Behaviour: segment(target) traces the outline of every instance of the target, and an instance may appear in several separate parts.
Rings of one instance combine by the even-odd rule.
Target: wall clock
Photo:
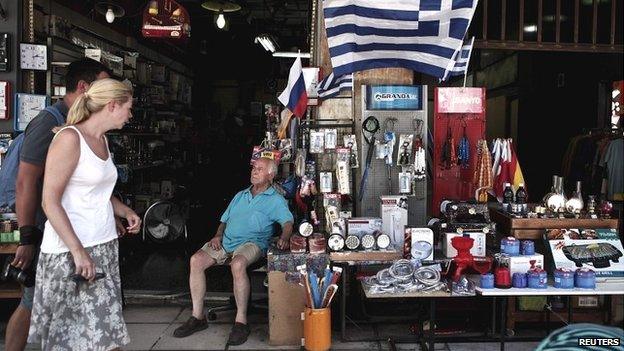
[[[38,113],[48,105],[49,99],[47,95],[37,95],[33,94],[17,93],[15,97],[15,112],[14,127],[15,131],[24,131],[29,122],[38,115]]]
[[[47,45],[24,43],[20,43],[20,69],[39,70],[47,70]]]

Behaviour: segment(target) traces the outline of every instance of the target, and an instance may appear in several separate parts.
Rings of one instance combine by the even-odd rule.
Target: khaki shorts
[[[248,266],[258,260],[263,256],[262,251],[255,243],[247,242],[237,247],[233,253],[227,253],[222,246],[219,250],[215,250],[206,243],[201,249],[214,259],[218,265],[222,265],[229,264],[230,259],[237,255],[241,255],[246,258]]]

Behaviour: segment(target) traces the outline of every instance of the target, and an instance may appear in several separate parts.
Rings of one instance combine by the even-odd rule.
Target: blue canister
[[[526,288],[527,286],[527,275],[524,273],[515,272],[517,273],[513,273],[512,280],[512,284],[514,288]]]
[[[520,253],[520,241],[513,237],[506,237],[501,240],[501,252],[510,256],[518,256]]]
[[[491,273],[484,273],[486,274],[482,274],[480,280],[480,284],[481,288],[486,289],[490,289],[494,288],[494,275]]]
[[[574,272],[568,269],[562,268],[564,269],[558,269],[554,271],[554,287],[564,289],[573,289],[575,285],[574,282]]]
[[[589,269],[581,268],[576,271],[575,278],[575,286],[578,288],[595,289],[596,283],[595,272]]]
[[[547,272],[539,268],[538,268],[527,271],[528,288],[536,289],[547,289]]]
[[[521,254],[524,255],[534,255],[535,253],[535,245],[533,241],[529,240],[525,240],[521,242]]]

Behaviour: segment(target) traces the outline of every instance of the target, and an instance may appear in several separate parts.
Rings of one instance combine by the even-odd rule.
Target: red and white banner
[[[142,36],[150,38],[188,39],[190,36],[190,17],[186,9],[173,0],[150,0],[143,13]]]
[[[437,88],[437,113],[482,113],[485,109],[485,93],[483,88],[459,88],[450,87],[446,88]]]

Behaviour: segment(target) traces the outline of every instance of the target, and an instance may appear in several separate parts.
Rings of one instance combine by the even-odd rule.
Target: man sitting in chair
[[[251,180],[252,186],[237,193],[221,217],[216,235],[190,258],[190,276],[189,280],[193,307],[192,316],[181,326],[174,331],[174,337],[185,337],[208,327],[203,310],[206,285],[205,269],[215,265],[223,265],[229,263],[233,278],[233,289],[237,310],[235,322],[228,339],[228,345],[240,345],[246,341],[250,331],[247,321],[247,309],[250,292],[250,283],[246,268],[265,254],[274,231],[273,224],[278,222],[282,227],[282,232],[277,243],[279,249],[287,249],[293,226],[293,217],[284,198],[271,185],[278,167],[273,160],[262,158],[254,163],[251,172]]]

